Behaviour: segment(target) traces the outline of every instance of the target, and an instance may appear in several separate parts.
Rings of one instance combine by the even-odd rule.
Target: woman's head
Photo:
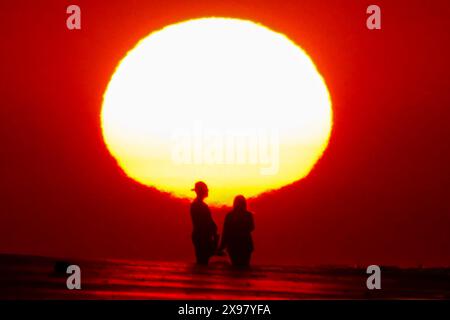
[[[234,198],[234,205],[233,203],[234,210],[239,211],[246,211],[246,200],[244,196],[240,195],[239,195]]]

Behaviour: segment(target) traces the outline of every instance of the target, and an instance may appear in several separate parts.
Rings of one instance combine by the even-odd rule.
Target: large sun
[[[127,176],[147,186],[151,186],[179,197],[192,197],[192,185],[198,180],[206,181],[210,190],[210,202],[217,204],[229,204],[236,193],[251,197],[272,189],[276,189],[305,177],[310,171],[327,146],[332,124],[331,100],[325,83],[309,56],[297,45],[284,35],[250,21],[227,18],[204,18],[181,22],[152,33],[140,41],[120,62],[111,79],[104,94],[101,116],[103,135],[107,147]]]

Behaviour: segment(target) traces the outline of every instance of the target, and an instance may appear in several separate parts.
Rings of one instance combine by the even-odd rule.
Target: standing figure
[[[242,195],[237,195],[234,200],[233,210],[227,214],[224,223],[221,244],[219,250],[219,252],[226,249],[233,265],[239,267],[245,267],[249,266],[251,255],[254,248],[251,233],[254,229],[254,221],[252,212],[247,211],[246,200]]]
[[[217,247],[218,241],[217,227],[212,218],[210,210],[207,204],[205,204],[204,200],[208,195],[208,190],[207,185],[203,182],[199,181],[195,185],[194,191],[196,192],[196,199],[191,203],[190,212],[193,226],[192,239],[195,250],[197,264],[203,265],[207,265],[211,256],[215,253]]]

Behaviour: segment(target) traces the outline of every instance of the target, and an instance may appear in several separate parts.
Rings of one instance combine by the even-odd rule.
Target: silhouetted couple
[[[224,223],[220,246],[218,248],[219,236],[217,232],[217,227],[212,217],[209,207],[205,204],[204,200],[208,195],[208,190],[207,185],[203,182],[196,182],[194,190],[197,196],[196,199],[192,202],[190,211],[193,225],[192,239],[195,249],[197,263],[203,265],[207,265],[211,256],[215,254],[220,255],[226,250],[234,267],[245,267],[249,265],[251,256],[253,249],[253,243],[251,233],[254,229],[254,224],[253,215],[246,209],[246,199],[241,195],[237,196],[234,200],[233,210],[227,214]]]

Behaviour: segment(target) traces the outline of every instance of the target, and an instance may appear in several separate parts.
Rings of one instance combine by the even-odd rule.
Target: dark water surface
[[[382,289],[369,291],[366,286],[367,275],[364,268],[328,267],[309,268],[286,266],[255,266],[248,270],[233,270],[224,259],[213,261],[209,267],[198,267],[191,263],[179,262],[125,261],[112,260],[94,261],[80,260],[74,261],[40,257],[8,255],[0,255],[0,299],[450,299],[450,269],[405,269],[382,267]],[[68,290],[66,286],[67,276],[64,272],[67,264],[78,264],[81,269],[81,290]]]

